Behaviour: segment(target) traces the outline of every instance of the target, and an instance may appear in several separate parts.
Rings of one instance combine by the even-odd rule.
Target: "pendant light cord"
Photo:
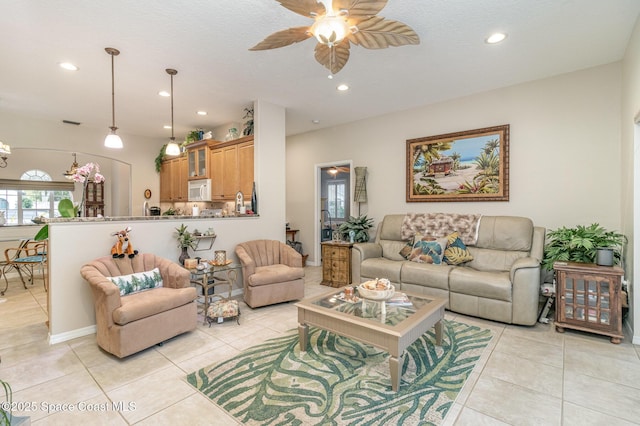
[[[115,88],[114,69],[114,56],[115,55],[111,54],[111,63],[112,85],[112,125],[111,129],[115,131],[117,129],[115,126],[115,91],[114,86]]]

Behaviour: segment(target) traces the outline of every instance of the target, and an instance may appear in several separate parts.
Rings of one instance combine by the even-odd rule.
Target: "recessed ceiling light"
[[[207,112],[205,111],[197,111],[197,115],[204,116],[208,115],[207,114]]]
[[[313,119],[312,122],[314,124],[319,124],[320,122],[321,121],[317,119]]]
[[[163,128],[166,129],[170,129],[173,127],[170,125],[164,125]]]
[[[77,71],[79,68],[73,64],[69,62],[61,62],[63,63],[59,63],[59,66],[64,69],[66,70],[73,71]]]
[[[170,97],[170,93],[166,91],[160,91],[158,94],[163,97]]]
[[[345,91],[349,90],[349,86],[346,84],[340,84],[337,88],[338,91]]]
[[[489,44],[495,44],[500,42],[504,40],[507,36],[507,34],[498,32],[491,35],[487,38],[486,38],[485,42]]]

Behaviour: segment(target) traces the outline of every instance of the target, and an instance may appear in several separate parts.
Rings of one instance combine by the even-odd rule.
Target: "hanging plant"
[[[161,148],[159,154],[156,156],[155,161],[155,169],[157,173],[160,173],[162,168],[162,164],[166,157],[165,151],[166,149],[166,144],[164,144]]]

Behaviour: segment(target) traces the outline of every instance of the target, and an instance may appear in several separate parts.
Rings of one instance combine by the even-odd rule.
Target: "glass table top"
[[[414,314],[423,307],[430,304],[432,300],[425,297],[416,296],[397,291],[392,298],[386,301],[378,301],[362,298],[358,294],[356,289],[354,297],[350,300],[345,298],[344,292],[338,292],[327,295],[316,300],[310,304],[350,315],[359,318],[367,319],[382,323],[391,326],[396,325]]]

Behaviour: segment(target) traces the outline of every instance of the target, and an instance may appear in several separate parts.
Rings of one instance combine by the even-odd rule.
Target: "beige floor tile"
[[[504,335],[520,337],[541,342],[547,344],[551,344],[559,346],[563,346],[564,342],[565,333],[559,333],[555,330],[555,326],[552,321],[548,324],[542,324],[538,322],[533,326],[527,326],[509,325],[505,327]]]
[[[33,360],[37,362],[38,358],[46,354],[46,353],[57,349],[59,345],[52,346],[47,341],[45,337],[34,341],[14,346],[10,346],[0,350],[2,361],[0,364],[0,375],[3,369],[12,367],[14,365],[27,360]],[[40,336],[39,332],[36,336]]]
[[[469,396],[473,391],[475,385],[480,377],[480,372],[483,369],[478,369],[478,372],[474,367],[474,371],[469,375],[462,388],[456,397],[455,403],[463,405],[465,404]]]
[[[619,417],[632,422],[637,422],[640,417],[640,390],[600,379],[584,375],[566,371],[564,375],[564,401],[594,410],[615,417]]]
[[[456,420],[463,408],[463,405],[458,403],[453,403],[447,412],[440,426],[453,426]]]
[[[152,348],[146,350],[123,359],[119,359],[115,357],[105,358],[105,362],[95,366],[89,367],[89,371],[101,387],[106,391],[111,390],[136,381],[144,377],[166,368],[172,365],[172,363]]]
[[[559,346],[508,334],[504,334],[500,339],[493,352],[498,352],[510,354],[524,358],[533,361],[557,367],[562,369],[563,363],[563,347]]]
[[[118,411],[113,407],[112,402],[103,394],[77,404],[74,408],[56,412],[41,419],[31,422],[35,426],[84,426],[88,425],[95,426],[119,426],[128,424]]]
[[[14,393],[13,398],[14,401],[29,402],[29,407],[28,411],[20,411],[13,413],[22,416],[30,416],[33,421],[43,418],[58,411],[62,411],[70,409],[79,409],[81,402],[104,394],[97,384],[86,370],[82,370],[78,372],[62,376],[57,378]]]
[[[211,335],[197,329],[191,332],[182,334],[164,342],[162,346],[155,347],[156,351],[168,358],[172,362],[177,364],[181,361],[192,358],[203,353],[210,351],[224,343]]]
[[[136,426],[175,425],[206,426],[228,426],[241,424],[207,398],[200,393],[196,393],[149,417],[135,424]]]
[[[634,346],[628,342],[624,342],[620,344],[612,344],[607,337],[585,333],[581,335],[571,335],[567,334],[565,340],[565,347],[567,351],[577,350],[614,359],[624,360],[634,362],[640,361]]]
[[[475,410],[465,407],[461,411],[456,420],[454,424],[456,426],[505,426],[509,423],[505,423],[499,420],[481,413]]]
[[[82,370],[84,368],[75,354],[68,345],[62,344],[39,356],[30,358],[14,364],[10,367],[6,368],[2,368],[2,379],[10,384],[14,392],[47,382],[65,375],[75,373]]]
[[[69,345],[81,361],[85,367],[93,367],[108,362],[113,362],[114,356],[101,349],[97,343],[95,334],[88,335],[75,339],[68,342]]]
[[[481,376],[476,384],[472,393],[467,400],[465,406],[488,416],[513,425],[529,425],[534,424],[559,425],[561,420],[561,399],[497,379],[490,377]]]
[[[240,350],[239,350],[221,342],[220,345],[206,352],[191,358],[177,362],[178,367],[182,369],[185,373],[185,375],[191,373],[200,369],[225,360],[230,358],[240,353]]]
[[[639,423],[630,422],[617,417],[612,416],[595,411],[588,408],[579,406],[568,402],[563,403],[563,426],[599,426],[603,425],[612,426],[627,426],[636,425]]]
[[[184,372],[177,367],[172,365],[133,382],[107,392],[107,396],[114,402],[122,402],[126,405],[131,403],[135,404],[136,409],[120,413],[130,423],[134,423],[153,415],[197,392],[193,387],[186,382]]]
[[[640,360],[630,361],[620,359],[616,360],[615,367],[607,367],[611,362],[611,357],[602,355],[595,354],[582,348],[578,349],[574,346],[567,348],[565,355],[565,371],[577,374],[581,374],[616,383],[640,389]]]
[[[525,359],[520,356],[512,354],[500,352],[495,352],[491,357],[484,369],[482,375],[487,376],[517,385],[558,398],[562,398],[563,369],[561,368]]]

